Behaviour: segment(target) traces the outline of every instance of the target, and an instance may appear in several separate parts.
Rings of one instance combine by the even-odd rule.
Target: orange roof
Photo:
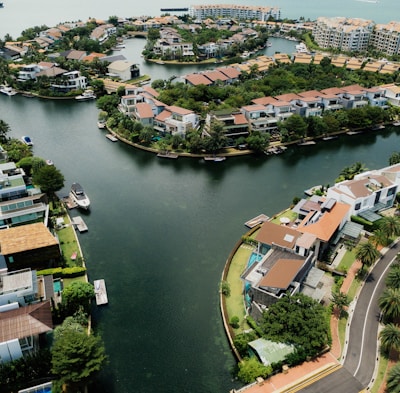
[[[276,262],[258,284],[258,286],[263,287],[279,288],[284,290],[288,288],[290,284],[294,279],[304,263],[304,260],[300,259],[281,259]]]
[[[246,124],[248,123],[244,115],[240,113],[235,113],[237,114],[233,114],[234,120],[234,124],[237,125],[242,124]]]
[[[263,105],[265,106],[269,104],[274,104],[278,102],[275,98],[270,96],[265,96],[267,97],[263,97],[255,99],[252,100],[253,103]]]
[[[321,212],[311,211],[306,217],[300,224],[297,229],[299,231],[303,233],[307,233],[314,234],[318,238],[323,241],[328,241],[339,227],[342,222],[346,216],[350,208],[350,205],[338,202],[337,201],[330,211]],[[315,217],[316,214],[321,214],[320,218],[316,222],[312,223],[310,218]]]
[[[143,85],[143,90],[149,94],[154,97],[158,97],[159,95],[159,93],[153,88],[151,86],[145,85],[144,87]]]
[[[180,115],[186,115],[194,113],[193,111],[183,108],[176,106],[168,106],[167,109],[173,113],[176,113]]]
[[[210,85],[212,84],[211,80],[205,77],[204,75],[200,74],[189,74],[184,77],[189,83],[195,86],[203,84],[204,85]]]
[[[217,70],[212,70],[214,71],[206,71],[202,74],[205,76],[213,82],[218,80],[225,81],[229,79],[226,75],[221,72]]]
[[[136,106],[136,111],[138,115],[141,119],[148,118],[153,118],[154,116],[151,105],[147,103],[137,103]]]
[[[163,111],[159,114],[157,115],[155,119],[158,121],[164,122],[167,119],[172,115],[170,111],[166,110]]]
[[[286,93],[288,94],[284,94],[274,97],[277,99],[282,101],[286,101],[288,102],[292,100],[296,100],[300,98],[299,95],[298,95],[294,93]]]
[[[240,75],[240,73],[236,68],[232,67],[220,67],[222,68],[217,68],[218,70],[227,76],[232,79],[238,78]]]
[[[293,249],[294,246],[298,237],[301,236],[301,233],[291,228],[273,223],[269,221],[265,221],[262,225],[256,236],[256,240],[264,244],[270,245],[274,244],[291,249]]]

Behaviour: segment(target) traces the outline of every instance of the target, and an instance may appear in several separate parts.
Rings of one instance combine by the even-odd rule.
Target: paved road
[[[379,260],[373,269],[364,284],[362,289],[359,294],[351,319],[349,319],[350,326],[349,335],[345,348],[343,367],[335,372],[304,389],[299,392],[308,393],[334,393],[338,392],[349,393],[359,393],[363,388],[367,388],[373,377],[377,358],[378,332],[380,311],[378,305],[378,299],[385,286],[385,279],[391,263],[399,251],[398,242]]]
[[[352,316],[347,351],[345,354],[344,367],[366,387],[372,379],[377,358],[377,340],[380,312],[378,305],[378,299],[385,286],[385,279],[391,262],[398,252],[398,244],[396,243],[377,263],[368,277],[360,293]]]

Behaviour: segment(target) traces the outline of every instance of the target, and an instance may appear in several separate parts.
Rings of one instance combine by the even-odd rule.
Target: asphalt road
[[[385,287],[385,279],[391,263],[396,256],[399,250],[397,242],[376,264],[366,280],[359,294],[349,321],[350,327],[344,351],[344,359],[342,368],[306,388],[299,391],[305,393],[335,393],[339,392],[348,393],[357,393],[366,388],[374,378],[374,372],[377,359],[378,341],[378,333],[380,313],[378,305],[378,299]]]
[[[345,368],[363,384],[366,388],[373,377],[377,357],[378,343],[378,331],[380,314],[380,310],[378,306],[378,299],[385,287],[385,279],[391,263],[398,251],[398,244],[396,243],[377,263],[367,278],[360,293],[352,315],[347,351],[345,355],[345,359],[343,364]]]

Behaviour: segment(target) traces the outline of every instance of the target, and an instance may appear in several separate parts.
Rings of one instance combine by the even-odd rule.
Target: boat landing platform
[[[77,217],[73,217],[72,220],[73,225],[75,225],[79,232],[84,232],[88,231],[88,228],[86,224],[83,220],[82,217],[78,216]]]
[[[258,225],[270,219],[267,215],[263,214],[261,214],[257,216],[246,222],[245,223],[244,225],[249,228],[253,228]]]
[[[108,298],[104,279],[100,279],[98,280],[94,280],[94,287],[96,302],[97,306],[102,305],[108,304]]]

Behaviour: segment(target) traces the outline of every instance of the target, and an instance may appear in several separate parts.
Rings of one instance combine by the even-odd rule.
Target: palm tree
[[[333,304],[337,309],[339,313],[339,318],[341,317],[344,307],[346,307],[350,304],[350,300],[347,294],[343,292],[334,292],[333,294],[332,292],[332,296],[331,300]]]
[[[388,245],[388,237],[386,233],[382,228],[379,228],[374,231],[372,236],[369,239],[369,241],[375,245],[375,247],[380,246],[378,245],[384,246],[384,247]]]
[[[377,259],[380,255],[379,251],[377,250],[372,242],[371,243],[370,241],[359,244],[356,250],[356,258],[361,261],[362,265],[362,270],[364,267],[364,265],[369,266],[371,266]]]
[[[392,288],[400,288],[400,267],[399,265],[395,265],[391,267],[391,268],[386,279],[386,286]]]
[[[379,299],[378,304],[382,312],[388,320],[392,320],[392,321],[400,319],[400,288],[386,288],[381,295]]]
[[[388,323],[380,333],[379,336],[383,350],[390,354],[396,352],[400,351],[400,328],[394,324]]]
[[[386,392],[389,393],[400,393],[400,363],[396,363],[390,370],[388,374],[387,382],[386,387]]]
[[[387,236],[389,238],[393,236],[397,236],[396,237],[400,236],[400,218],[395,216],[385,216],[381,221],[380,228]]]

